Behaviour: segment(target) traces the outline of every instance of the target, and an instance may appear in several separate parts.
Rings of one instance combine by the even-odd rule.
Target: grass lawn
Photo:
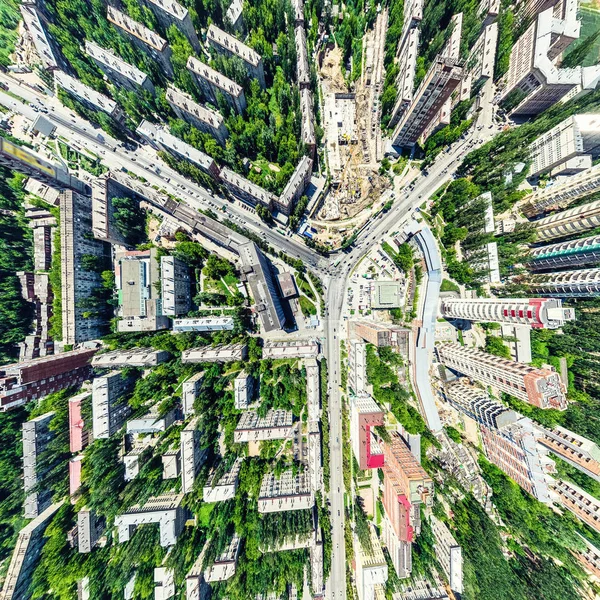
[[[316,301],[315,295],[310,285],[302,273],[296,273],[296,281],[301,291],[312,301]]]
[[[303,315],[307,318],[312,315],[316,315],[317,313],[316,307],[314,303],[305,296],[300,296],[299,301],[300,305]]]
[[[460,289],[458,285],[451,281],[447,279],[443,279],[440,290],[442,292],[446,292],[453,291],[459,293]]]

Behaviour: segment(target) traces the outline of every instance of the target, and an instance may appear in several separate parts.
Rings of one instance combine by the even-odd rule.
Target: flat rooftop
[[[90,57],[114,70],[135,83],[141,85],[148,79],[148,75],[125,61],[111,51],[103,48],[94,42],[86,40],[85,45],[86,52]]]
[[[107,8],[107,20],[161,53],[167,46],[167,41],[154,32],[115,8],[109,5]]]
[[[245,62],[257,68],[261,60],[261,56],[254,50],[231,35],[212,24],[208,27],[207,38],[208,41],[222,47],[238,57]]]
[[[265,417],[260,417],[256,411],[248,411],[243,413],[240,418],[237,425],[236,430],[253,430],[286,427],[291,427],[293,422],[293,416],[291,411],[278,409],[268,411]]]
[[[375,400],[368,394],[357,396],[352,396],[350,397],[352,407],[360,414],[364,414],[381,413],[383,412],[381,408]]]
[[[262,481],[259,495],[259,499],[263,499],[309,495],[311,492],[310,479],[306,473],[299,473],[294,476],[292,470],[283,472],[278,478],[274,473],[268,473],[264,476]]]
[[[179,508],[184,497],[184,494],[168,494],[149,498],[144,504],[136,504],[127,509],[123,514],[130,514],[170,510],[175,510]]]
[[[266,341],[263,348],[263,358],[281,359],[308,356],[317,356],[319,352],[319,344],[317,340],[313,339],[309,340],[277,341]]]
[[[58,65],[53,50],[42,22],[39,17],[36,6],[29,4],[21,4],[20,9],[25,24],[32,38],[36,50],[46,67],[55,69]]]
[[[189,56],[187,64],[187,68],[195,74],[205,80],[219,88],[225,92],[235,97],[239,97],[243,92],[242,87],[230,79],[210,67],[205,63],[192,56]]]
[[[242,360],[245,356],[247,348],[245,344],[230,344],[228,345],[222,345],[201,347],[187,350],[182,353],[182,362],[188,362],[219,361],[225,361]]]

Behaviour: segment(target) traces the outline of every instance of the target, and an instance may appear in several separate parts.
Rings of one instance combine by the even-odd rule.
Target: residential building
[[[104,528],[104,519],[99,519],[93,511],[87,508],[82,508],[77,514],[78,546],[79,553],[89,553],[96,546]]]
[[[498,429],[493,429],[483,425],[480,428],[481,436],[486,457],[512,479],[521,487],[540,501],[547,504],[552,502],[546,473],[552,469],[551,462],[546,456],[546,452],[537,444],[535,427],[529,418],[520,418],[515,423],[502,426]]]
[[[547,210],[560,208],[563,209],[576,200],[583,198],[594,193],[600,189],[600,165],[598,165],[567,178],[562,178],[545,187],[536,189],[531,195],[527,196],[527,201],[521,208],[523,212],[528,218],[532,218]]]
[[[390,556],[391,562],[398,577],[402,579],[409,577],[412,570],[412,542],[400,538],[397,534],[387,514],[384,512],[382,520],[382,528],[381,530],[382,540],[386,547]],[[405,506],[402,510],[407,510]]]
[[[124,376],[124,371],[111,371],[103,376],[94,378],[92,385],[92,427],[94,439],[103,438],[108,438],[121,429],[132,410],[123,396],[131,390],[134,384],[134,379]]]
[[[300,89],[308,89],[310,86],[310,69],[308,57],[306,34],[303,23],[295,26],[295,36],[296,58],[297,62],[296,66],[297,82]]]
[[[357,396],[366,391],[367,384],[366,365],[366,343],[361,340],[350,340],[348,354],[348,383],[349,387]]]
[[[263,188],[224,166],[220,173],[221,182],[232,196],[254,207],[259,204],[272,211],[277,198],[275,195],[267,191]]]
[[[150,9],[161,27],[166,30],[173,25],[177,28],[177,30],[184,34],[194,50],[199,53],[201,52],[201,46],[188,10],[178,2],[174,0],[143,0],[143,4]]]
[[[281,293],[281,298],[290,298],[298,295],[298,291],[296,285],[293,275],[289,272],[281,272],[277,274],[277,281],[279,285],[279,289]]]
[[[210,477],[203,489],[203,501],[209,503],[226,501],[234,498],[237,489],[242,461],[243,459],[237,457],[231,468],[223,470],[217,467]]]
[[[109,196],[108,189],[108,177],[96,177],[92,182],[92,230],[94,237],[98,240],[105,241],[115,245],[126,246],[126,241],[124,235],[117,229],[114,214],[114,207],[112,203],[112,197]]]
[[[161,433],[167,430],[174,422],[178,416],[178,411],[175,407],[162,415],[160,408],[160,401],[151,406],[149,412],[139,417],[131,419],[127,421],[127,434],[148,434]]]
[[[531,271],[544,270],[569,269],[573,267],[580,267],[588,265],[593,266],[600,263],[600,236],[596,235],[590,237],[577,239],[536,248],[532,248],[529,255],[530,261],[526,264]]]
[[[123,461],[125,468],[124,481],[128,482],[136,478],[143,465],[151,458],[151,453],[146,451],[155,444],[143,442],[145,443],[139,443],[131,450],[123,456]],[[158,438],[150,438],[149,436],[143,439],[146,440],[158,440]]]
[[[576,485],[570,482],[563,480],[555,480],[552,485],[552,490],[556,496],[558,504],[570,511],[584,523],[597,532],[600,532],[600,500],[599,500]]]
[[[243,12],[243,4],[242,0],[232,0],[232,1],[227,10],[226,15],[227,19],[231,24],[234,30],[240,33],[242,33],[244,29]]]
[[[528,28],[514,44],[511,52],[509,69],[506,78],[506,84],[502,93],[502,101],[517,95],[524,98],[510,113],[514,116],[529,116],[539,114],[572,92],[581,95],[594,90],[600,78],[600,67],[575,67],[571,69],[564,69],[556,66],[561,54],[580,34],[580,23],[577,19],[577,0],[566,0],[556,6],[542,11]]]
[[[397,54],[398,65],[399,69],[396,81],[397,95],[396,101],[390,117],[389,126],[394,127],[405,113],[411,103],[413,97],[420,33],[419,27],[412,27],[402,36]]]
[[[87,402],[90,398],[91,394],[89,389],[88,389],[69,399],[68,405],[69,421],[69,430],[70,452],[74,453],[81,452],[92,441],[91,428],[91,424],[84,421],[82,413],[82,403]]]
[[[182,506],[183,494],[166,494],[166,495],[149,498],[144,504],[132,506],[126,510],[124,514],[115,517],[115,525],[118,529],[118,537],[119,543],[129,541],[135,530],[140,524],[158,523],[160,527],[160,546],[165,547],[173,546],[176,542],[184,527],[188,511]]]
[[[276,512],[282,512],[294,510],[307,510],[312,508],[314,504],[314,495],[310,483],[310,478],[306,472],[301,472],[295,475],[289,469],[278,476],[273,473],[267,473],[263,478],[258,498],[258,512],[262,514]]]
[[[92,361],[92,366],[98,368],[113,368],[136,367],[152,367],[168,360],[169,356],[168,352],[161,350],[154,350],[150,348],[135,348],[128,350],[117,350],[106,352],[96,355]]]
[[[83,308],[84,304],[103,283],[99,271],[83,269],[82,260],[83,255],[92,255],[102,261],[106,254],[107,248],[104,242],[92,239],[92,205],[91,198],[67,189],[60,196],[61,267],[62,321],[62,342],[71,345],[97,339],[103,335],[107,326],[107,317],[89,309]]]
[[[362,395],[350,395],[350,435],[354,456],[361,470],[384,467],[384,456],[372,429],[377,426],[384,427],[384,412],[370,395],[363,393]]]
[[[235,534],[234,534],[229,544],[221,554],[215,558],[214,563],[205,568],[203,574],[204,580],[208,583],[213,583],[230,579],[235,574],[241,539]],[[200,556],[199,561],[200,566],[204,563],[203,557],[213,541],[212,539],[207,541]]]
[[[273,201],[274,208],[286,215],[290,215],[293,211],[295,205],[303,194],[310,182],[312,174],[312,167],[313,161],[307,156],[302,156],[292,175],[287,183],[278,199]]]
[[[204,376],[204,370],[193,375],[183,383],[182,394],[182,400],[183,412],[186,417],[194,413],[194,403],[199,393]]]
[[[243,113],[247,105],[245,96],[242,87],[233,81],[194,57],[190,56],[187,63],[187,67],[194,77],[206,101],[218,107],[218,97],[222,96],[227,103],[232,108],[239,114]]]
[[[600,448],[592,441],[560,426],[556,426],[551,430],[538,426],[537,428],[538,432],[536,438],[538,442],[554,454],[595,480],[600,482]]]
[[[219,168],[214,159],[203,152],[184,142],[175,136],[172,135],[162,128],[143,120],[135,131],[148,142],[151,146],[160,151],[166,152],[178,159],[189,162],[214,179],[218,179],[219,175]]]
[[[117,255],[117,260],[115,266],[115,281],[118,297],[120,319],[117,324],[118,331],[123,332],[154,331],[168,328],[169,322],[163,311],[163,300],[157,285],[161,285],[158,252],[156,248],[143,251],[127,251]]]
[[[352,321],[349,327],[353,327],[355,335],[361,338],[366,342],[374,345],[378,347],[393,347],[398,351],[401,356],[408,357],[408,351],[412,336],[412,330],[384,323],[363,320],[365,321]]]
[[[303,339],[305,340],[281,341],[265,341],[263,348],[263,358],[270,358],[275,360],[279,359],[300,358],[317,358],[320,351],[319,343],[317,339]]]
[[[221,344],[214,346],[208,346],[190,349],[183,352],[181,359],[183,363],[193,363],[216,362],[224,363],[244,360],[247,356],[247,346],[244,344]]]
[[[44,481],[48,473],[57,466],[56,461],[49,463],[47,458],[42,459],[45,455],[47,449],[56,434],[50,427],[51,422],[54,417],[55,412],[49,412],[27,421],[22,424],[23,467],[23,486],[25,498],[24,503],[24,518],[35,519],[51,505],[51,491],[47,486]]]
[[[235,322],[233,317],[203,317],[199,318],[193,318],[173,319],[173,332],[194,331],[201,332],[224,331],[229,331],[233,330],[235,326]]]
[[[239,410],[246,410],[251,402],[252,402],[254,389],[254,378],[244,370],[238,374],[234,380],[234,398],[235,408]]]
[[[33,400],[40,399],[47,395],[67,388],[81,385],[91,374],[90,362],[97,349],[81,349],[59,354],[55,354],[11,364],[0,366],[0,410],[4,412]]]
[[[556,329],[561,327],[568,321],[576,319],[574,309],[562,307],[562,300],[541,298],[476,298],[468,299],[442,298],[440,308],[441,315],[448,319],[460,319],[478,322],[490,322],[526,326],[536,329]]]
[[[239,252],[241,263],[241,272],[243,277],[249,285],[254,304],[254,310],[258,315],[264,332],[268,332],[284,328],[286,320],[285,314],[279,296],[278,288],[272,270],[272,266],[269,260],[253,241],[239,246]]]
[[[568,271],[561,271],[537,275],[528,285],[533,292],[543,294],[547,296],[564,298],[569,297],[573,298],[580,297],[594,297],[600,295],[600,269],[595,269],[591,268],[587,269]]]
[[[62,71],[58,70],[54,72],[55,84],[84,105],[89,109],[93,111],[101,111],[107,114],[116,121],[120,121],[124,119],[124,114],[121,108],[117,103],[106,96],[89,87]]]
[[[600,115],[592,113],[586,113],[571,116],[537,138],[529,147],[531,161],[530,176],[539,175],[549,173],[553,176],[571,174],[588,169],[592,166],[592,160],[600,156]]]
[[[592,575],[600,580],[600,550],[582,537],[585,547],[584,551],[579,551],[574,554],[584,568]]]
[[[314,123],[314,101],[310,89],[305,88],[300,91],[301,132],[301,140],[308,151],[310,157],[314,157],[316,146],[316,139]]]
[[[436,556],[442,568],[448,579],[451,590],[456,594],[463,594],[463,569],[462,548],[457,542],[447,526],[433,515],[430,515],[430,524],[435,541],[434,545]]]
[[[494,22],[484,26],[481,33],[472,48],[467,61],[467,70],[469,75],[472,79],[472,84],[476,85],[482,81],[487,80],[493,77],[496,53],[498,34],[498,23]]]
[[[443,344],[438,347],[439,358],[447,367],[506,393],[540,408],[552,408],[563,410],[567,407],[565,388],[558,374],[548,368],[539,369],[531,366],[495,356],[477,349],[464,347],[458,344]]]
[[[293,416],[291,412],[277,409],[279,410],[269,410],[265,417],[260,417],[256,411],[249,411],[242,413],[234,433],[234,439],[235,443],[244,443],[252,441],[259,441],[279,439],[287,439],[292,436],[293,428]]]
[[[24,299],[32,304],[33,318],[29,335],[25,335],[25,340],[19,343],[19,361],[26,361],[54,354],[54,341],[50,335],[50,320],[53,314],[53,292],[49,280],[49,275],[45,273],[20,271],[16,273],[21,285],[21,294]],[[35,249],[37,245],[36,234],[46,228],[34,228],[34,263],[36,254]]]
[[[385,587],[388,577],[388,569],[386,560],[378,537],[373,526],[369,526],[371,545],[371,549],[365,549],[355,535],[354,538],[354,543],[356,563],[356,587],[359,600],[379,600],[375,589],[379,586]]]
[[[86,53],[113,84],[119,87],[123,87],[129,91],[136,93],[146,91],[153,95],[155,94],[155,89],[153,83],[150,79],[147,74],[126,62],[110,50],[103,48],[94,42],[86,39],[85,44]]]
[[[161,286],[162,308],[163,314],[175,316],[188,313],[191,309],[191,280],[190,271],[187,265],[179,259],[173,256],[162,256],[160,260],[161,270]]]
[[[125,33],[138,49],[147,54],[160,65],[165,74],[171,79],[174,75],[171,59],[172,51],[167,42],[167,41],[151,30],[110,5],[107,6],[107,19],[120,30]]]
[[[234,37],[212,24],[210,24],[207,33],[207,39],[208,45],[218,53],[230,57],[236,57],[242,61],[249,77],[257,79],[263,89],[266,87],[262,57],[254,50]]]
[[[201,448],[201,432],[198,426],[200,421],[199,417],[193,417],[180,432],[181,472],[181,490],[184,495],[192,491],[197,474],[206,456],[206,450]]]
[[[533,222],[537,232],[536,242],[545,242],[555,239],[585,232],[600,226],[600,200],[599,200],[564,211],[560,212]]]
[[[182,92],[175,87],[169,86],[166,92],[166,98],[174,111],[180,119],[184,120],[203,132],[212,135],[223,147],[229,135],[223,116],[219,113],[203,105],[196,103],[189,95]]]
[[[25,3],[20,5],[20,9],[24,24],[31,37],[34,46],[44,69],[51,71],[58,69],[57,53],[52,42],[45,25],[41,19],[38,7],[35,3]]]
[[[416,92],[409,106],[395,128],[392,138],[394,146],[403,147],[413,147],[438,113],[446,101],[462,80],[463,69],[459,61],[438,56]]]
[[[174,597],[176,592],[175,583],[175,574],[173,569],[163,567],[154,568],[154,600],[168,600]]]
[[[63,502],[51,505],[19,531],[15,547],[12,554],[0,596],[4,600],[30,600],[32,591],[30,587],[34,572],[37,566],[41,552],[48,538],[44,536],[45,530]]]
[[[181,453],[180,449],[172,449],[161,455],[161,460],[163,469],[162,476],[162,480],[175,479],[179,477],[181,473]]]

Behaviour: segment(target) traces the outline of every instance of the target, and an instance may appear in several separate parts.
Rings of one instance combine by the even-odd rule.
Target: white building
[[[216,362],[223,363],[244,360],[247,356],[247,346],[244,344],[233,344],[225,345],[221,345],[201,347],[187,350],[182,353],[182,363],[193,363]]]
[[[355,535],[354,543],[356,562],[356,584],[359,600],[378,600],[377,589],[380,586],[385,587],[388,577],[388,569],[386,560],[378,537],[373,527],[370,525],[371,551],[365,550]]]
[[[248,374],[244,369],[238,374],[234,380],[234,396],[235,408],[239,410],[246,410],[253,398],[254,386],[254,378]]]
[[[234,498],[237,489],[242,462],[242,458],[237,458],[231,468],[222,473],[218,467],[209,480],[203,489],[203,501],[209,503],[226,501]]]
[[[137,367],[152,367],[166,361],[169,357],[169,353],[161,350],[154,350],[150,348],[134,348],[130,350],[117,350],[95,355],[92,361],[92,366],[98,368],[114,368]]]
[[[272,473],[267,473],[263,478],[258,498],[258,512],[262,514],[267,513],[309,509],[314,505],[314,495],[310,484],[310,480],[307,474],[303,472],[294,476],[291,470],[282,473],[279,477]]]
[[[202,318],[195,318],[173,319],[173,331],[177,332],[192,331],[203,332],[222,331],[226,330],[230,331],[234,329],[235,323],[233,317],[206,317]]]
[[[127,434],[147,434],[164,432],[167,428],[171,426],[176,419],[177,415],[177,409],[172,409],[162,415],[160,411],[160,402],[156,402],[150,409],[149,412],[142,416],[137,418],[131,419],[127,422]]]
[[[198,429],[199,417],[195,417],[181,430],[180,435],[181,467],[181,488],[183,495],[192,491],[196,477],[206,455],[206,450],[201,448],[201,431]]]
[[[266,417],[260,417],[256,411],[247,411],[242,414],[234,433],[234,441],[237,443],[244,443],[252,441],[259,441],[281,439],[287,439],[291,437],[293,430],[293,416],[291,412],[283,410],[268,410]]]
[[[442,567],[447,577],[452,591],[458,594],[463,594],[463,569],[462,548],[455,540],[447,526],[433,515],[431,515],[430,522],[435,541],[435,546],[436,556]]]
[[[198,395],[204,376],[204,370],[195,374],[183,383],[182,392],[183,413],[186,416],[193,414],[194,410],[194,403]]]
[[[131,408],[123,396],[131,389],[133,380],[125,377],[122,371],[111,371],[107,375],[94,378],[92,385],[92,427],[94,439],[109,438],[120,429],[131,412]]]
[[[349,346],[348,359],[349,366],[348,373],[348,382],[351,390],[357,395],[366,391],[367,382],[366,369],[366,343],[361,340],[350,340]]]
[[[317,358],[320,351],[319,342],[315,339],[307,340],[279,341],[266,341],[263,348],[263,359],[269,358],[274,359],[305,358]]]

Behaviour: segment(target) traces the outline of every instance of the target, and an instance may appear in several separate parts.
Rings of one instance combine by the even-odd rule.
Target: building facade
[[[161,270],[161,284],[162,306],[163,314],[173,316],[187,314],[191,308],[191,280],[190,271],[188,267],[184,262],[173,256],[162,256],[160,260]]]
[[[106,375],[94,378],[92,385],[92,426],[94,439],[110,437],[120,429],[131,412],[131,408],[123,396],[132,389],[134,382],[121,371],[112,371]]]
[[[537,232],[536,242],[544,242],[555,239],[585,232],[600,226],[600,200],[599,200],[551,215],[534,222]]]
[[[183,33],[193,48],[197,53],[201,53],[201,46],[195,30],[188,10],[178,2],[174,0],[143,0],[143,4],[151,10],[161,27],[166,30],[173,25],[182,33]]]
[[[527,265],[529,269],[534,271],[541,270],[545,270],[568,269],[574,267],[579,267],[589,265],[597,265],[600,261],[600,236],[590,236],[592,237],[582,238],[531,249],[530,252],[530,260]]]
[[[532,291],[549,296],[562,298],[593,297],[600,295],[600,269],[591,269],[572,270],[570,271],[560,271],[536,276],[528,285]]]
[[[361,470],[384,467],[384,455],[374,435],[373,428],[377,426],[384,426],[384,414],[382,410],[372,397],[366,394],[356,396],[350,395],[350,434],[353,452]]]

